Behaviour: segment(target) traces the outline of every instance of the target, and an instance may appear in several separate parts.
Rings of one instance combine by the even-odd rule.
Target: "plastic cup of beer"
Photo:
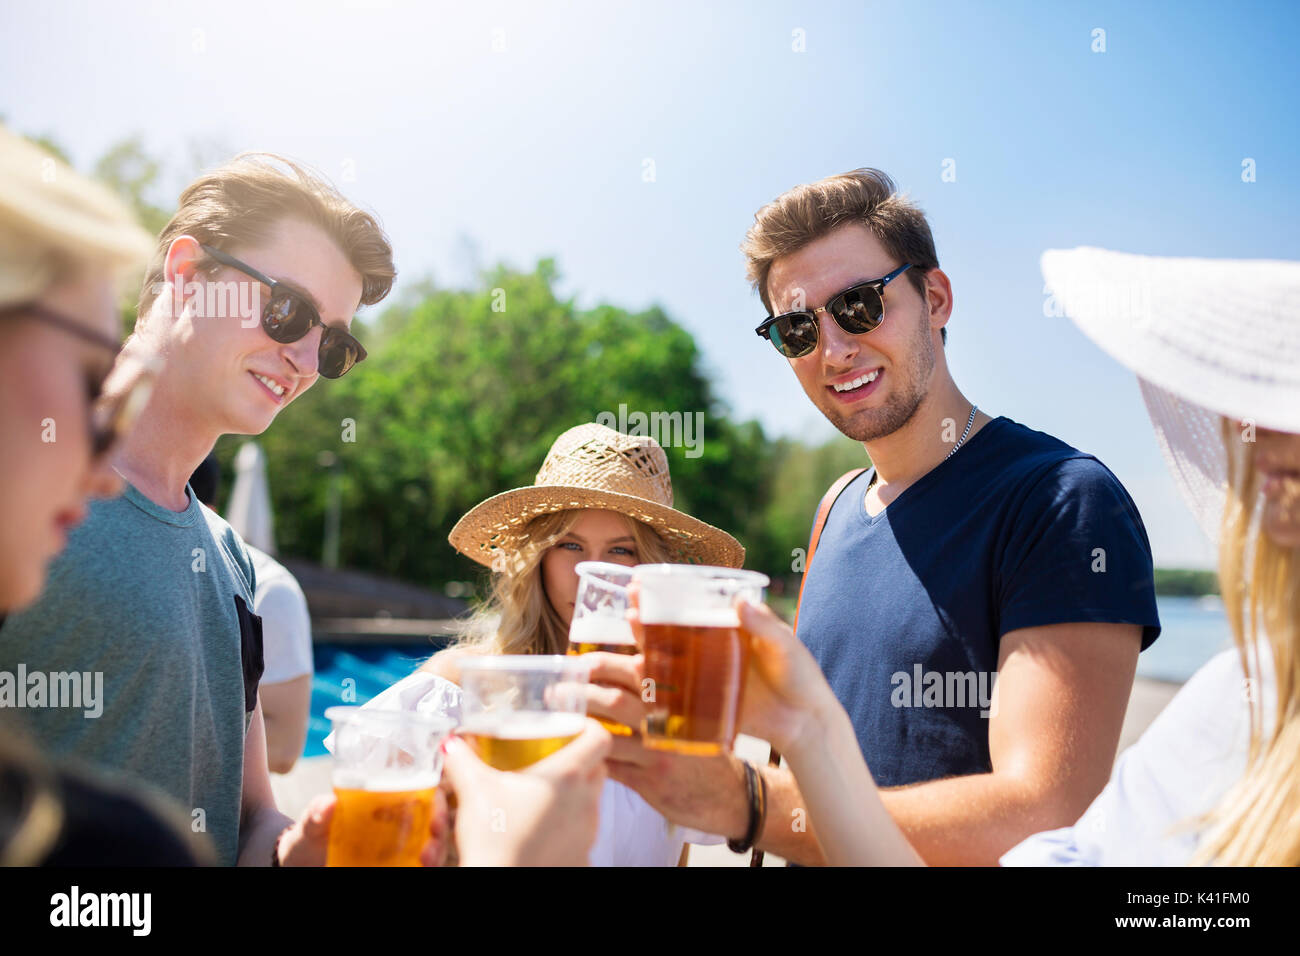
[[[760,604],[769,578],[759,573],[722,567],[674,564],[637,566],[633,576],[640,589],[639,616],[643,629],[647,707],[641,733],[646,747],[691,755],[710,756],[729,751],[734,744],[750,656],[750,636],[741,627],[733,602],[738,597]]]
[[[586,688],[591,668],[581,657],[553,655],[506,655],[476,657],[460,662],[462,697],[461,722],[457,732],[475,751],[481,760],[499,770],[511,771],[523,769],[553,753],[577,737],[584,729],[586,718]]]
[[[627,618],[628,600],[627,586],[632,580],[632,567],[602,562],[580,562],[575,569],[579,576],[579,584],[575,600],[575,608],[569,631],[569,655],[577,655],[593,652],[635,655],[638,651],[631,625]],[[598,721],[614,735],[628,736],[633,733],[632,728],[617,722],[597,717]]]
[[[419,866],[421,853],[429,839],[435,793],[441,774],[440,743],[456,726],[451,719],[412,712],[353,707],[331,707],[324,714],[333,723],[334,743],[333,786],[337,801],[331,823],[326,866]]]

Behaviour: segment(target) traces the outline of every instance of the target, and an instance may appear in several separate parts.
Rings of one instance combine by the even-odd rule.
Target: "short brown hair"
[[[182,192],[176,213],[163,229],[147,272],[138,305],[137,323],[147,314],[163,284],[166,253],[173,239],[187,234],[202,243],[220,247],[249,244],[264,240],[281,220],[299,219],[321,228],[338,246],[362,278],[361,304],[376,304],[390,292],[396,274],[391,246],[376,217],[353,204],[321,176],[290,160],[272,153],[242,153],[223,166],[203,174]],[[200,268],[215,267],[215,263],[202,262]]]
[[[741,247],[746,259],[746,273],[770,314],[773,310],[766,285],[773,263],[849,222],[866,226],[895,260],[913,266],[904,274],[921,295],[925,296],[925,273],[939,265],[931,230],[922,210],[898,190],[890,176],[875,168],[860,168],[791,189],[759,209]],[[946,342],[946,328],[941,334]]]

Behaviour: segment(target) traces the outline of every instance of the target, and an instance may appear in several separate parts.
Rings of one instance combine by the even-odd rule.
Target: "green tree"
[[[761,505],[767,486],[769,448],[757,423],[733,424],[713,395],[693,338],[657,307],[635,314],[608,304],[584,311],[556,294],[557,273],[554,262],[543,259],[531,273],[497,267],[472,290],[440,290],[427,283],[369,324],[369,359],[341,381],[319,383],[282,414],[262,439],[267,454],[281,550],[313,558],[320,555],[328,482],[318,458],[323,451],[335,455],[342,477],[341,555],[343,563],[430,585],[473,576],[478,567],[452,551],[445,538],[457,519],[480,500],[510,488],[530,484],[555,437],[568,428],[619,408],[705,414],[699,457],[687,457],[687,447],[667,447],[678,507],[732,532],[751,547],[762,542]],[[355,441],[344,441],[347,421],[355,423]],[[237,442],[227,441],[222,454],[229,456]]]
[[[147,153],[140,137],[136,135],[119,142],[100,158],[93,169],[93,176],[112,188],[134,210],[143,226],[154,235],[159,235],[171,216],[171,212],[153,202],[149,195],[158,189],[162,170],[161,163]]]
[[[847,470],[870,465],[862,444],[842,436],[837,436],[820,445],[812,446],[786,439],[776,441],[771,452],[774,462],[770,489],[760,523],[770,537],[770,553],[766,558],[771,577],[784,577],[788,589],[797,589],[808,545],[810,532],[821,497],[834,481]]]

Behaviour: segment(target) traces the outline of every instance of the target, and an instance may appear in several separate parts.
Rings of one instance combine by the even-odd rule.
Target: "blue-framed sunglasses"
[[[755,329],[756,334],[767,339],[786,357],[795,358],[808,355],[816,348],[819,336],[818,312],[827,312],[846,333],[857,335],[871,332],[881,324],[884,309],[883,294],[885,286],[910,268],[912,264],[905,264],[884,277],[856,285],[835,295],[822,308],[791,312],[769,317]]]
[[[268,286],[272,293],[263,309],[261,320],[262,329],[274,341],[287,344],[298,341],[310,333],[317,324],[324,328],[318,351],[318,371],[321,376],[331,379],[340,378],[356,364],[366,358],[367,353],[360,343],[347,331],[323,323],[316,308],[303,294],[284,284],[268,277],[240,260],[209,245],[201,245],[202,249],[216,261],[235,269]]]

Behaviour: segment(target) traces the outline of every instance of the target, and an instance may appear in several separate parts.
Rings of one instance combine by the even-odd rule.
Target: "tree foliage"
[[[636,314],[606,303],[586,311],[557,295],[555,263],[544,259],[529,273],[498,266],[470,290],[437,289],[427,283],[403,303],[388,308],[368,330],[370,357],[342,380],[320,382],[283,413],[261,439],[267,454],[281,550],[310,557],[321,553],[328,479],[320,453],[332,454],[342,478],[341,555],[346,564],[432,585],[467,576],[475,567],[452,551],[445,538],[457,519],[480,500],[510,488],[530,484],[554,439],[566,428],[626,409],[704,415],[702,441],[667,446],[677,507],[728,530],[760,553],[766,543],[762,512],[769,485],[773,449],[756,423],[735,424],[716,400],[693,338],[657,307]],[[226,441],[222,453],[230,455],[237,441]]]
[[[341,503],[340,564],[441,589],[447,581],[479,578],[480,568],[451,549],[446,536],[462,514],[489,495],[531,483],[553,440],[565,429],[620,410],[704,415],[700,441],[667,446],[677,508],[733,533],[747,548],[747,566],[796,585],[792,551],[805,546],[813,513],[823,491],[839,473],[866,461],[860,445],[842,438],[814,448],[795,441],[768,439],[757,421],[737,422],[719,400],[693,337],[657,306],[635,314],[611,303],[584,310],[557,294],[557,264],[546,258],[528,272],[501,266],[482,272],[472,289],[444,289],[427,280],[407,287],[402,299],[356,327],[369,348],[369,359],[338,381],[321,380],[280,415],[259,441],[266,452],[279,549],[284,555],[320,559],[331,487],[337,487]],[[124,198],[148,230],[159,234],[172,212],[158,202],[165,169],[137,136],[115,143],[95,165],[92,174]],[[227,475],[243,436],[226,436],[217,446]],[[193,170],[213,164],[215,146],[199,144],[192,149]],[[58,144],[43,136],[39,142],[63,157]],[[133,319],[128,306],[123,312],[128,330]]]

